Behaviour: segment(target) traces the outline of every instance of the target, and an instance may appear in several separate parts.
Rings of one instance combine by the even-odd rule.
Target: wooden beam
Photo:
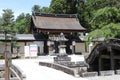
[[[110,55],[101,55],[101,58],[106,59],[110,59]],[[116,55],[115,56],[114,54],[113,59],[119,59],[120,61],[120,56]]]

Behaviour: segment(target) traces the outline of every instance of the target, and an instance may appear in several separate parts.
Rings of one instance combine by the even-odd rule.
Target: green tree
[[[114,7],[119,8],[120,6],[120,0],[79,0],[79,4],[78,9],[79,14],[78,17],[82,26],[83,26],[89,31],[93,30],[93,25],[91,25],[91,21],[92,21],[95,15],[94,14],[98,11],[96,10],[102,9],[106,7]]]
[[[93,14],[94,16],[90,23],[92,26],[92,28],[93,30],[99,28],[99,29],[105,26],[106,25],[110,24],[111,23],[119,23],[120,21],[120,16],[119,12],[120,14],[120,9],[115,7],[104,7],[106,8],[102,8],[96,11],[97,12]]]
[[[77,9],[76,6],[77,2],[76,1],[78,0],[52,0],[50,6],[50,11],[51,13],[62,14],[73,14],[77,13]]]
[[[31,16],[28,12],[25,17],[26,19],[26,25],[27,29],[26,33],[30,33],[29,32],[31,21]]]
[[[120,23],[111,23],[107,25],[106,25],[100,29],[95,29],[95,30],[90,32],[85,38],[85,40],[90,42],[95,39],[104,38],[106,39],[104,40],[111,38],[115,38],[117,35],[119,38],[120,32],[120,26],[119,28],[120,24]]]
[[[0,30],[3,29],[3,28],[2,23],[3,25],[3,20],[1,16],[0,18]]]
[[[26,13],[28,14],[21,13],[16,19],[16,24],[15,25],[17,33],[21,34],[28,33],[29,28],[30,24],[30,18],[31,18],[30,14]]]
[[[80,0],[78,3],[78,17],[79,21],[83,27],[85,27],[88,33],[91,29],[91,26],[89,22],[90,22],[91,14],[91,13],[93,10],[88,6],[87,2],[84,1],[86,0]]]
[[[12,52],[12,48],[13,42],[12,44],[13,40],[16,40],[15,35],[16,31],[15,30],[14,24],[15,26],[14,16],[13,12],[14,13],[11,9],[4,9],[3,12],[2,17],[0,19],[1,20],[0,23],[0,33],[4,34],[5,42],[4,46],[5,44],[5,52],[7,49],[7,44],[8,44],[6,40],[9,39],[11,39],[11,44],[10,42],[11,46],[11,54]],[[3,37],[2,35],[1,37]],[[8,34],[10,35],[7,35]]]
[[[47,7],[43,7],[39,10],[41,10],[41,13],[49,13],[49,8]]]
[[[14,13],[13,15],[14,11],[13,13],[11,9],[6,9],[4,10],[3,11],[2,18],[3,22],[2,20],[2,25],[4,30],[14,30]]]
[[[50,11],[51,13],[62,14],[66,13],[66,1],[64,0],[52,0],[50,6]]]
[[[38,5],[34,5],[32,8],[32,12],[41,12],[40,6]]]
[[[66,13],[69,14],[76,14],[78,12],[77,9],[79,1],[80,0],[66,0]]]
[[[110,0],[112,1],[106,0],[89,0],[86,2],[86,6],[88,7],[85,8],[89,13],[90,16],[88,16],[89,18],[87,22],[88,23],[90,24],[91,31],[87,37],[84,39],[89,40],[91,39],[91,40],[102,37],[107,38],[113,38],[119,35],[120,35],[120,28],[119,30],[120,22],[120,7],[119,9],[120,0]]]

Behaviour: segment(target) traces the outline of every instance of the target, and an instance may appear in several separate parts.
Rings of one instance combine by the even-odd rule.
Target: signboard
[[[33,57],[37,57],[38,50],[38,46],[36,44],[32,44],[31,46],[30,44],[30,50],[29,48],[30,52],[30,56]]]
[[[24,49],[25,57],[30,57],[29,50],[29,46],[24,46]]]

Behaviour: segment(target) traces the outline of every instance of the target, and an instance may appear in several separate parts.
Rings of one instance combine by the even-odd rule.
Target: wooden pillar
[[[85,52],[87,52],[87,42],[85,40],[84,44],[85,42]]]
[[[101,53],[97,52],[99,53],[98,64],[98,73],[100,76],[100,72],[102,69],[102,62]]]
[[[65,44],[66,46],[66,53],[68,54],[72,54],[71,45],[72,45],[72,41],[70,35],[68,37],[68,42],[67,40]]]
[[[26,46],[27,44],[26,40],[24,45]]]
[[[5,80],[10,80],[10,69],[9,69],[12,63],[11,58],[11,53],[9,51],[5,51]]]
[[[114,58],[113,52],[111,48],[112,47],[107,48],[109,49],[110,57],[110,69],[113,70],[114,70],[114,61],[113,56]]]
[[[46,39],[44,42],[44,53],[47,54],[48,54],[48,50],[47,41]]]
[[[59,43],[60,42],[56,41],[54,42],[55,48],[55,53],[59,53],[59,47],[58,49]]]
[[[11,41],[11,54],[13,54],[13,43]]]
[[[43,32],[39,33],[43,36],[44,36],[44,53],[47,54],[49,53],[49,46],[47,45],[49,37],[49,34],[45,33],[41,33]]]

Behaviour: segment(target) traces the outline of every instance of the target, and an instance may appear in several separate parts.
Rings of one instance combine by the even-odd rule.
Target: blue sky
[[[26,13],[31,13],[31,9],[33,6],[34,5],[40,5],[42,8],[44,6],[49,7],[51,0],[0,0],[0,15],[4,12],[1,10],[6,9],[12,9],[12,11],[13,11],[15,16],[17,16],[23,12]]]

